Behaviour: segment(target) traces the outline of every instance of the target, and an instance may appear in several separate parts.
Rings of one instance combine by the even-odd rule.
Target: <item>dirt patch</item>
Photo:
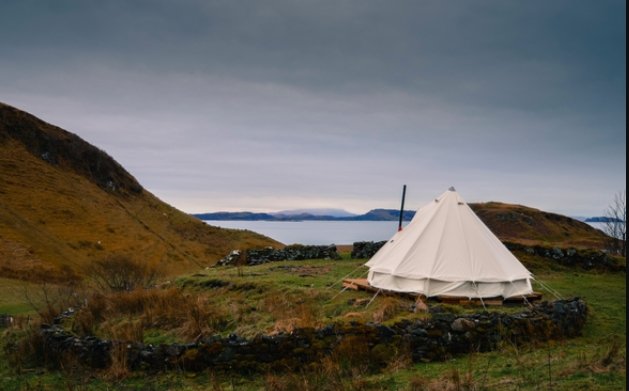
[[[291,266],[284,265],[280,266],[276,266],[269,269],[269,270],[276,271],[276,270],[283,271],[293,274],[297,274],[301,277],[307,277],[325,274],[331,271],[331,267],[327,266]]]

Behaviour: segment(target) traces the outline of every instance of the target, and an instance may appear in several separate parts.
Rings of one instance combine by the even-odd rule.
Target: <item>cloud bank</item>
[[[616,192],[626,187],[626,40],[625,1],[578,2],[432,1],[151,1],[60,1],[8,0],[0,14],[0,99],[74,132],[110,153],[157,196],[188,212],[227,210],[275,210],[305,207],[338,207],[358,212],[377,207],[397,207],[401,184],[409,185],[409,207],[418,207],[453,184],[468,201],[501,200],[574,215],[600,215]]]

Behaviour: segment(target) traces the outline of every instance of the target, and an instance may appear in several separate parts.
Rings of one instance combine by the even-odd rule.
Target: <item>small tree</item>
[[[607,209],[605,217],[606,217],[603,230],[610,238],[610,250],[625,257],[626,255],[626,189],[625,191],[619,192],[614,196],[614,199]]]
[[[156,266],[145,263],[138,262],[125,255],[115,254],[100,259],[92,263],[89,268],[89,272],[95,283],[103,289],[115,291],[129,291],[140,287],[145,288],[155,284],[160,274],[159,270]]]

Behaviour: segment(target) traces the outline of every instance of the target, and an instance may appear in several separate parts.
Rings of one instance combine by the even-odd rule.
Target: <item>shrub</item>
[[[86,305],[78,311],[74,319],[73,330],[84,335],[99,333],[115,339],[121,338],[136,341],[142,341],[142,331],[153,328],[176,330],[177,334],[187,339],[221,331],[227,325],[229,318],[228,310],[212,303],[207,297],[185,294],[178,288],[157,289],[137,289],[130,291],[96,293],[86,300]],[[126,319],[134,319],[133,328],[129,328],[131,324],[125,329],[119,329]]]
[[[146,288],[154,285],[161,273],[159,269],[155,264],[143,263],[134,260],[127,256],[119,254],[115,254],[100,259],[91,264],[88,270],[91,277],[98,286],[102,289],[117,291],[130,291],[136,288],[141,287]]]
[[[397,297],[392,297],[390,296],[382,298],[377,308],[372,315],[374,322],[379,323],[385,322],[393,318],[401,312],[408,308],[407,302],[404,300]]]

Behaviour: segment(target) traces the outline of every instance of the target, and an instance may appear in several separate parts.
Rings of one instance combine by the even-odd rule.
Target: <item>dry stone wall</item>
[[[532,255],[540,256],[549,259],[566,266],[576,266],[588,270],[592,269],[616,272],[626,270],[624,266],[620,264],[606,252],[600,250],[590,249],[563,248],[555,247],[533,246],[527,246],[517,243],[509,242],[505,242],[506,247],[512,251],[520,251]]]
[[[356,259],[368,259],[372,257],[387,241],[380,241],[376,242],[370,241],[362,241],[360,242],[354,242],[352,247],[351,258]]]
[[[159,371],[173,369],[194,371],[212,369],[250,373],[271,370],[297,370],[310,365],[316,366],[324,357],[334,356],[341,361],[359,360],[374,369],[385,366],[399,352],[408,352],[414,362],[426,362],[444,360],[456,355],[494,350],[506,342],[516,345],[554,339],[572,338],[580,335],[587,318],[587,306],[581,299],[575,299],[538,303],[528,310],[515,314],[488,312],[471,315],[459,315],[443,312],[433,313],[430,320],[404,320],[391,326],[369,323],[332,324],[319,329],[301,328],[289,333],[274,335],[261,335],[248,340],[237,335],[205,337],[194,343],[162,345],[156,346],[130,342],[102,340],[94,337],[78,337],[64,330],[60,324],[45,325],[41,327],[44,354],[49,364],[62,362],[70,354],[87,367],[105,368],[111,365],[112,352],[122,353],[129,368],[133,370]]]
[[[336,260],[341,258],[334,244],[326,246],[306,245],[290,245],[280,249],[270,247],[259,249],[251,249],[246,251],[234,250],[225,257],[218,261],[218,265],[222,266],[233,265],[257,265],[275,261],[298,260],[321,259],[332,259]]]

